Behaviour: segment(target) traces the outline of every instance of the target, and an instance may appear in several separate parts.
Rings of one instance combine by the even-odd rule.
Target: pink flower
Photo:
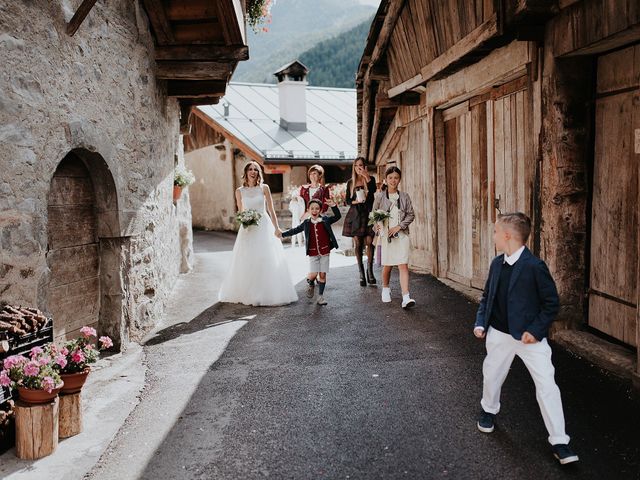
[[[85,360],[85,356],[83,352],[79,350],[77,350],[73,352],[71,357],[73,362],[78,363],[80,363],[84,361]]]
[[[60,352],[61,354],[66,356],[69,355],[69,350],[65,347],[63,347]]]
[[[44,389],[49,393],[56,387],[55,382],[53,378],[49,376],[47,376],[43,378],[42,383]]]
[[[96,337],[97,335],[95,328],[85,326],[80,329],[80,332],[85,338]]]
[[[85,346],[86,350],[90,350],[89,351],[94,349],[94,346],[92,344],[88,344]]]
[[[43,349],[41,347],[37,346],[35,347],[33,347],[30,352],[30,356],[32,359],[42,354],[43,353]]]
[[[49,358],[51,357],[44,356],[39,359],[38,362],[40,366],[44,366],[49,364],[51,359]]]
[[[99,338],[99,342],[101,343],[103,349],[111,348],[113,345],[113,341],[107,336],[103,336]]]
[[[62,355],[58,355],[55,359],[55,363],[62,368],[65,368],[68,362],[67,361],[66,356]]]
[[[4,359],[3,365],[6,370],[8,370],[16,366],[24,364],[27,360],[26,358],[20,355],[14,355]]]
[[[5,370],[1,370],[3,371],[0,371],[0,386],[5,387],[7,387],[11,385],[11,380]]]
[[[36,376],[38,375],[40,371],[40,367],[38,363],[34,361],[30,361],[24,366],[23,371],[26,376]]]

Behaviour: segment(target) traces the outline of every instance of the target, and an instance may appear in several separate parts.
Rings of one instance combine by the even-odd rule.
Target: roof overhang
[[[226,86],[238,63],[249,58],[244,17],[243,2],[239,0],[141,0],[148,17],[156,47],[155,56],[158,78],[166,80],[168,96],[179,99],[182,112],[181,127],[187,122],[191,106],[216,103],[225,92]]]

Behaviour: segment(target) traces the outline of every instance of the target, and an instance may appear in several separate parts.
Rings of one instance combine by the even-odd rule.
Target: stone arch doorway
[[[113,177],[105,161],[99,154],[83,149],[74,149],[67,154],[58,165],[52,177],[48,200],[48,245],[46,257],[50,273],[47,291],[47,309],[54,319],[54,334],[57,340],[77,336],[81,327],[86,325],[94,327],[99,333],[111,336],[117,348],[126,340],[126,310],[123,306],[124,291],[121,273],[127,260],[123,252],[127,250],[129,239],[121,235],[117,193]]]
[[[50,271],[49,298],[49,309],[54,318],[54,334],[56,338],[66,338],[78,335],[78,331],[84,324],[98,329],[100,300],[100,267],[96,197],[89,170],[79,156],[71,152],[63,158],[52,177],[48,203],[48,242],[47,261]]]

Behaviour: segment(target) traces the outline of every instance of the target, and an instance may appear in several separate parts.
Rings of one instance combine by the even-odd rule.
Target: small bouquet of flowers
[[[244,210],[236,214],[236,220],[245,228],[246,228],[252,225],[257,225],[262,215],[258,211],[251,209],[247,209],[249,210]]]
[[[368,225],[374,225],[375,223],[382,222],[390,218],[390,213],[384,210],[379,209],[372,211],[369,215],[369,220]]]
[[[0,371],[0,386],[14,388],[21,387],[33,390],[44,390],[50,393],[55,389],[60,388],[62,381],[57,368],[56,362],[57,360],[48,345],[46,348],[38,347],[32,348],[28,357],[23,355],[13,355],[6,358],[3,363],[3,370]]]
[[[338,206],[344,205],[346,202],[346,183],[342,183],[340,184],[336,184],[332,185],[329,189],[329,195],[332,201]]]

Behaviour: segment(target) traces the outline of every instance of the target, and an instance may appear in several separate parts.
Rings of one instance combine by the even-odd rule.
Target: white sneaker
[[[320,295],[317,300],[317,304],[320,305],[327,305],[327,301],[324,299],[323,295]]]
[[[403,296],[402,307],[403,309],[407,309],[412,307],[416,304],[415,300],[411,299],[409,295],[410,294],[407,294]]]
[[[383,287],[382,292],[381,299],[382,297],[382,302],[387,303],[391,302],[391,292],[390,288],[386,287]]]

